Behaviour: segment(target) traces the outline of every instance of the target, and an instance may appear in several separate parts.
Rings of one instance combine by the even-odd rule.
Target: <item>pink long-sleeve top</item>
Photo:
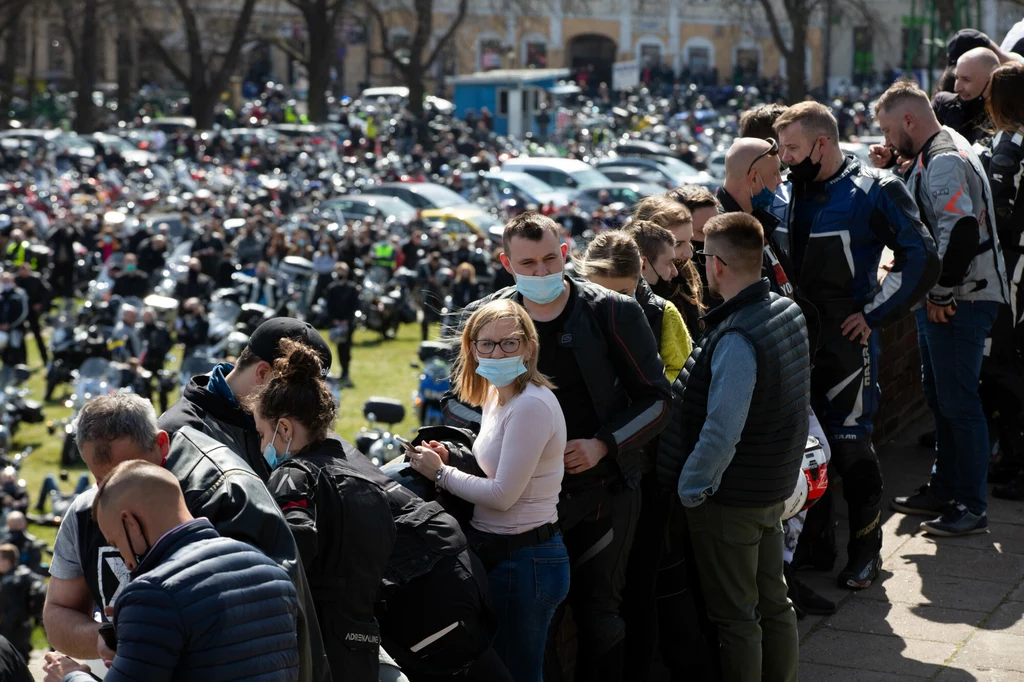
[[[551,390],[531,383],[522,392],[504,405],[498,404],[496,391],[492,389],[487,402],[483,405],[480,431],[473,448],[474,456],[487,478],[470,475],[449,466],[443,467],[440,483],[442,487],[476,506],[471,524],[480,531],[503,535],[517,534],[557,521],[557,505],[564,469],[563,459],[566,442],[566,426],[560,405]]]

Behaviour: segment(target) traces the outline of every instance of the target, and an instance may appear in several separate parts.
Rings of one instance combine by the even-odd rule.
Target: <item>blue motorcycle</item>
[[[442,425],[444,420],[441,408],[441,399],[450,387],[451,366],[448,360],[449,347],[447,343],[434,341],[427,341],[420,344],[418,354],[423,366],[419,378],[419,385],[413,396],[413,402],[422,426]]]

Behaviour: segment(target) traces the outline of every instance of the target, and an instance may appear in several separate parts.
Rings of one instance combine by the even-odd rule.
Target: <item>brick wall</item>
[[[915,315],[909,314],[883,330],[882,356],[879,371],[879,381],[881,389],[881,405],[875,420],[874,441],[879,445],[896,437],[900,431],[927,412],[921,386],[921,372]]]

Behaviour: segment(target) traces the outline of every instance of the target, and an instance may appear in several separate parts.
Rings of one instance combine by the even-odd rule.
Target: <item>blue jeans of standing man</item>
[[[491,600],[499,622],[499,628],[494,647],[516,682],[542,682],[544,657],[549,627],[556,609],[568,594],[570,578],[569,558],[560,533],[542,543],[518,549],[491,569],[488,575]]]
[[[986,496],[987,474],[990,450],[988,429],[979,394],[979,384],[986,337],[996,318],[999,303],[958,301],[956,313],[948,323],[930,323],[925,308],[916,312],[922,365],[922,379],[925,396],[936,422],[936,459],[930,484],[933,494],[940,500],[953,500],[965,506],[973,514],[982,514],[987,508]]]

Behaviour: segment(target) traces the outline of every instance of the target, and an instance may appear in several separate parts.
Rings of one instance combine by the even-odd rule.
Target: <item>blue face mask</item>
[[[559,272],[543,276],[531,276],[515,273],[517,292],[530,301],[542,305],[550,303],[558,298],[564,290],[563,273]]]
[[[290,456],[290,446],[291,440],[289,439],[286,445],[286,452],[282,455],[278,457],[276,446],[274,445],[280,424],[279,421],[271,440],[263,451],[264,458],[272,471]]]
[[[762,190],[757,194],[751,196],[751,204],[753,210],[764,209],[768,209],[773,204],[775,197],[774,193],[765,186],[762,181]]]
[[[476,373],[496,387],[506,387],[527,371],[522,356],[495,359],[477,357],[477,364]]]

